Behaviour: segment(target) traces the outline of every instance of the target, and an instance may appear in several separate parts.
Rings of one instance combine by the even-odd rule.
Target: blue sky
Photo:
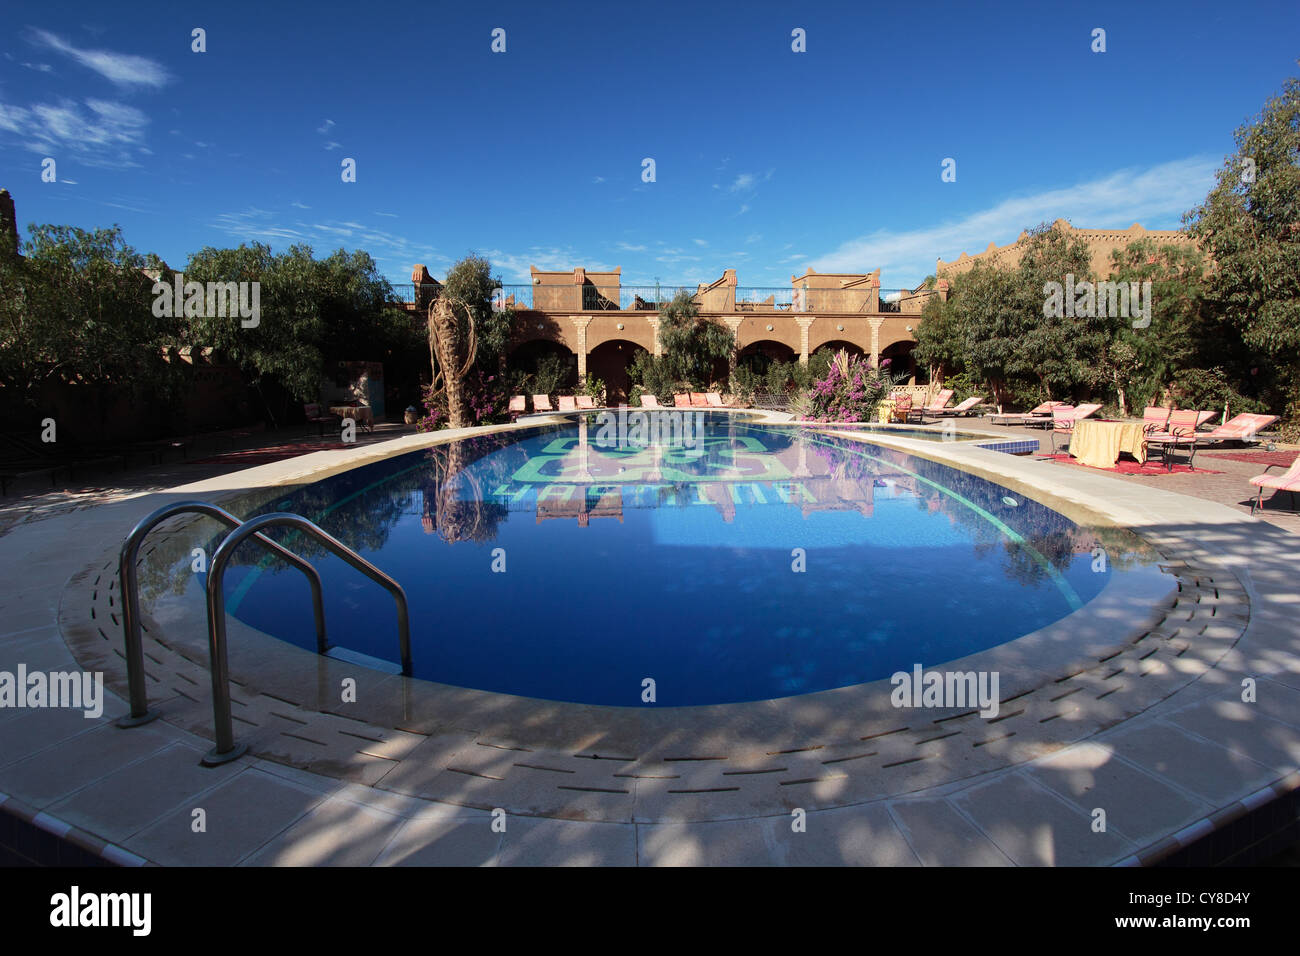
[[[9,3],[0,48],[0,185],[13,192],[23,232],[29,222],[123,227],[129,243],[177,266],[203,245],[307,242],[321,255],[340,247],[369,250],[390,280],[406,282],[416,261],[438,274],[471,249],[489,256],[506,282],[527,281],[528,269],[623,268],[623,284],[711,281],[733,266],[743,286],[788,286],[792,273],[882,270],[885,288],[915,285],[943,259],[1011,241],[1025,228],[1060,216],[1079,226],[1176,228],[1183,212],[1203,198],[1237,128],[1300,69],[1300,21],[1294,1],[1273,3],[1033,3],[1018,4],[685,4],[310,4],[295,12],[270,3],[171,4]],[[40,181],[44,157],[56,159],[58,183]],[[190,51],[194,27],[206,30],[207,53]],[[356,159],[356,183],[342,183],[340,162]],[[1106,53],[1091,52],[1092,29],[1106,30]],[[956,182],[941,182],[943,159],[956,159]],[[806,53],[791,51],[793,29],[806,30]],[[489,49],[497,27],[506,30],[504,54]],[[644,158],[655,160],[656,182],[641,181]]]

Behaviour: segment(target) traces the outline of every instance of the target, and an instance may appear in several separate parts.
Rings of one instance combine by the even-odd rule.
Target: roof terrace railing
[[[929,298],[938,295],[938,291],[859,287],[844,289],[777,287],[733,287],[722,286],[642,285],[599,286],[590,284],[572,285],[540,285],[519,283],[499,285],[493,292],[492,307],[497,311],[512,309],[551,312],[604,311],[657,311],[679,294],[686,294],[705,312],[778,312],[860,314],[919,312]],[[393,285],[395,302],[408,305],[430,301],[436,287],[404,283]]]

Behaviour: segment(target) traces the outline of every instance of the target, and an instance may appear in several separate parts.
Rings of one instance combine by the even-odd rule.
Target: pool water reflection
[[[928,667],[1012,640],[1070,614],[1096,596],[1115,575],[1157,575],[1157,555],[1123,529],[1089,529],[992,482],[889,448],[703,413],[699,429],[638,433],[589,415],[564,425],[467,439],[376,463],[306,486],[259,509],[303,513],[397,579],[409,593],[415,676],[482,690],[597,704],[642,707],[643,680],[653,679],[659,707],[737,702],[790,696],[875,680],[920,663]],[[395,615],[389,595],[298,536],[280,539],[316,563],[325,582],[331,644],[391,661],[396,659]],[[307,589],[299,573],[282,569],[250,546],[227,575],[228,607],[241,621],[306,648],[315,649]]]

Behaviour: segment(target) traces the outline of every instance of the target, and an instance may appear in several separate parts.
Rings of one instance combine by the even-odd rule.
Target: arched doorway
[[[563,372],[558,383],[559,389],[569,391],[576,388],[578,379],[577,368],[577,356],[564,345],[545,339],[536,339],[520,344],[511,352],[507,361],[507,372],[512,378],[521,375],[536,376],[539,367],[554,368],[557,361],[563,365]]]
[[[832,356],[843,349],[851,356],[863,357],[866,353],[862,348],[854,343],[842,340],[831,340],[820,345],[814,350],[813,355],[818,352],[827,351]]]
[[[644,348],[632,342],[624,340],[612,340],[601,343],[587,354],[587,370],[589,378],[598,378],[605,383],[607,404],[612,406],[626,403],[630,386],[628,372],[628,368],[637,354],[647,352]]]
[[[785,363],[792,362],[797,357],[793,349],[782,343],[771,340],[760,340],[746,345],[737,353],[737,366],[746,366],[759,375],[765,374],[771,365],[778,362]]]
[[[912,352],[917,343],[905,340],[893,343],[882,350],[879,356],[882,367],[887,359],[890,363],[888,369],[892,376],[907,375],[904,384],[917,384],[917,368]]]

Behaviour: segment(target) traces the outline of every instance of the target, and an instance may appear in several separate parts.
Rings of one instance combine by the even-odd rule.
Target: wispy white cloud
[[[311,207],[303,204],[295,200],[296,201],[292,201],[290,205],[295,208],[304,209],[310,209]]]
[[[972,255],[983,251],[991,241],[1003,246],[1040,222],[1067,219],[1076,227],[1124,229],[1136,221],[1149,228],[1177,228],[1182,214],[1203,200],[1222,161],[1217,157],[1197,156],[1148,167],[1124,169],[1100,179],[1004,200],[991,207],[945,223],[908,231],[881,230],[843,242],[832,251],[811,259],[810,265],[822,272],[862,272],[881,267],[888,286],[912,287],[934,271],[937,257],[951,262],[964,251]]]
[[[131,150],[140,150],[150,120],[142,111],[122,103],[91,98],[84,101],[87,111],[71,100],[20,107],[0,102],[0,130],[14,135],[22,147],[34,152],[71,155],[82,165],[105,167],[131,167],[140,165],[131,157]]]
[[[621,251],[636,252],[642,252],[647,251],[648,247],[642,244],[634,245],[621,241],[616,244],[616,248]]]
[[[159,88],[170,82],[171,76],[161,64],[145,57],[105,50],[88,50],[79,48],[53,33],[38,29],[33,31],[36,43],[65,55],[81,65],[98,73],[118,86],[127,87],[137,86]]]
[[[333,141],[329,141],[325,143],[324,148],[326,151],[330,151],[341,148],[341,144],[337,142]]]
[[[754,174],[750,173],[741,173],[733,182],[728,191],[735,192],[752,189],[756,182],[756,178]]]
[[[708,242],[702,239],[694,238],[692,242],[701,247],[708,247]]]
[[[321,134],[327,133],[337,124],[331,119],[326,119],[322,126],[318,127],[316,131]]]
[[[311,245],[318,253],[326,253],[340,247],[365,250],[373,256],[384,274],[395,277],[394,281],[409,281],[411,266],[419,261],[427,264],[450,263],[450,259],[426,243],[412,240],[405,236],[373,228],[354,221],[327,220],[322,222],[284,221],[274,212],[250,206],[243,211],[218,215],[210,226],[241,242],[259,241],[281,248],[298,243]],[[295,208],[308,208],[294,202]]]

